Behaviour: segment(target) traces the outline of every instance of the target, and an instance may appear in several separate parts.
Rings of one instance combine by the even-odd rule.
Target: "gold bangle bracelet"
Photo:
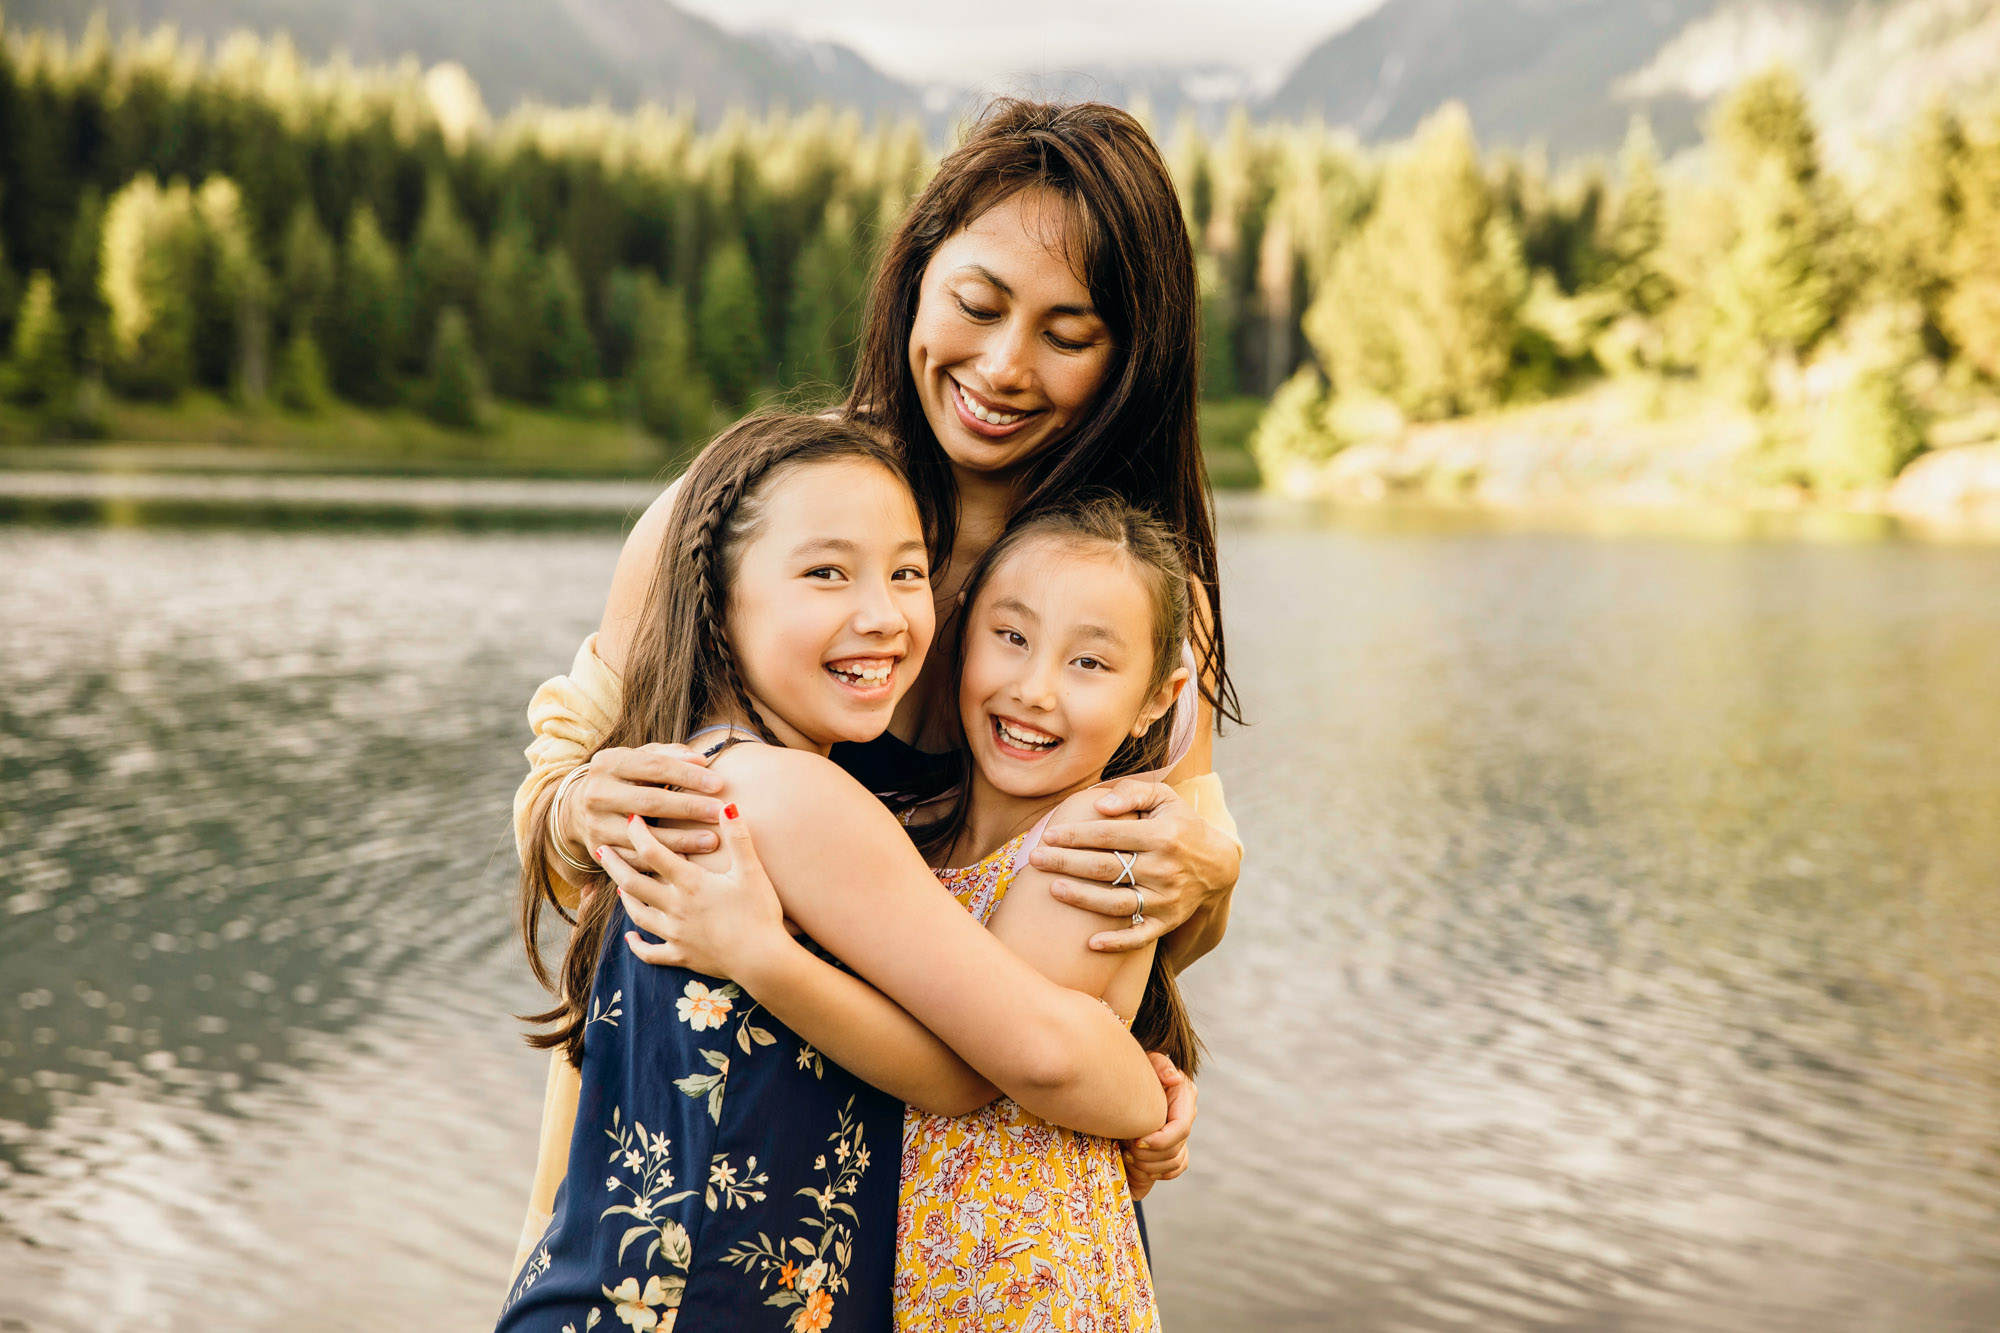
[[[566,797],[576,780],[588,771],[591,763],[587,760],[568,773],[560,780],[551,804],[548,838],[551,849],[565,865],[585,876],[597,874],[600,867],[580,860],[569,851],[563,831],[563,822]]]

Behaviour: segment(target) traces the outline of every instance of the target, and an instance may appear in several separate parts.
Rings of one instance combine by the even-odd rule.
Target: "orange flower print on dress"
[[[977,1333],[1002,1327],[1028,1333],[1159,1333],[1158,1313],[1118,1144],[1047,1124],[1005,1097],[961,1118],[906,1113],[893,1297],[897,1333]],[[991,918],[1013,878],[1018,838],[973,867],[937,872],[942,882],[983,925]]]
[[[712,990],[701,981],[691,980],[686,985],[683,996],[676,1001],[678,1017],[696,1031],[721,1028],[732,1009],[732,1000],[742,993],[733,983]]]
[[[796,1333],[811,1333],[828,1328],[831,1322],[833,1305],[833,1298],[825,1290],[815,1290],[807,1295],[804,1306],[793,1316],[792,1326]]]

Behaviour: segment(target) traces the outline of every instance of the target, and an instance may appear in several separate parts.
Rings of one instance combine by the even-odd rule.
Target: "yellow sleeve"
[[[529,1205],[511,1272],[518,1275],[552,1219],[554,1195],[565,1177],[569,1150],[580,1098],[580,1074],[559,1048],[551,1050],[536,1167]]]
[[[529,855],[549,856],[548,847],[528,847],[530,815],[543,793],[591,756],[613,724],[622,703],[622,679],[596,655],[597,635],[593,633],[580,645],[569,673],[546,680],[530,700],[527,716],[535,737],[525,751],[531,769],[515,794],[513,812],[517,851],[524,861]],[[553,877],[560,892],[567,883],[558,876]]]
[[[1220,777],[1211,771],[1172,785],[1172,790],[1191,805],[1204,820],[1236,841],[1240,849],[1242,844],[1235,820],[1228,810]]]

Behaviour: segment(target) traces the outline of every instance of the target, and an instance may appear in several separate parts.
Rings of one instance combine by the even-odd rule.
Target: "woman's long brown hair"
[[[1190,579],[1179,540],[1164,523],[1115,496],[1098,492],[1018,519],[986,552],[966,583],[949,659],[954,682],[962,678],[972,609],[984,587],[1009,558],[1034,542],[1048,541],[1082,550],[1111,550],[1125,554],[1145,582],[1152,608],[1153,665],[1146,696],[1167,682],[1178,665],[1192,622]],[[1158,950],[1133,1022],[1132,1033],[1146,1050],[1162,1052],[1189,1075],[1196,1073],[1203,1048],[1180,991],[1174,965]],[[1103,773],[1106,780],[1166,767],[1178,700],[1139,738],[1129,738],[1110,758]],[[961,747],[958,789],[940,818],[911,829],[918,846],[934,861],[948,854],[967,826],[970,789],[970,751]]]
[[[1116,345],[1116,355],[1096,402],[1070,432],[1032,463],[1016,511],[1026,514],[1097,488],[1107,490],[1156,515],[1179,535],[1208,607],[1193,631],[1203,693],[1219,718],[1240,723],[1240,705],[1226,665],[1213,517],[1197,419],[1200,374],[1199,299],[1193,250],[1171,177],[1156,146],[1136,119],[1111,105],[1002,100],[994,104],[958,148],[946,157],[889,238],[874,280],[855,378],[844,410],[890,430],[907,451],[912,485],[937,511],[943,526],[940,552],[951,552],[957,500],[949,460],[930,427],[909,368],[909,343],[925,270],[942,243],[991,208],[1024,189],[1048,190],[1065,203],[1073,261]]]
[[[907,481],[902,454],[864,424],[836,418],[768,414],[746,418],[704,448],[681,481],[627,666],[620,712],[599,748],[628,747],[684,739],[705,721],[744,721],[771,740],[768,727],[752,706],[727,631],[728,599],[742,547],[757,531],[770,485],[783,473],[808,464],[847,459],[870,461]],[[518,890],[518,926],[536,979],[558,998],[552,1009],[523,1018],[544,1028],[526,1039],[537,1048],[560,1047],[572,1064],[580,1065],[590,995],[617,899],[601,871],[588,885],[573,919],[562,907],[542,849],[549,839],[552,795],[542,798],[534,812]],[[549,970],[538,945],[542,916],[550,906],[575,926],[556,971]],[[919,494],[927,538],[937,527]]]

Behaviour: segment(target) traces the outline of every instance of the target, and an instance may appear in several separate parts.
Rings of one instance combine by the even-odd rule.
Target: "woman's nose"
[[[980,359],[979,369],[988,386],[997,393],[1018,393],[1031,387],[1033,378],[1031,355],[1032,331],[1024,320],[1010,320],[995,330]]]

